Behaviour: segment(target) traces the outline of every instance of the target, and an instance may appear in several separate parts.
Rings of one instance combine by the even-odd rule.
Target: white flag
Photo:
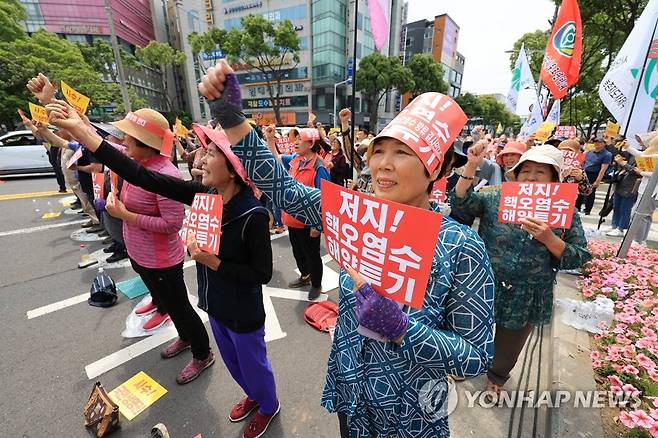
[[[558,99],[554,101],[550,111],[546,119],[547,122],[552,122],[556,126],[560,125],[561,100],[559,99]]]
[[[535,102],[532,106],[531,112],[528,118],[522,127],[518,138],[526,139],[535,133],[543,121],[541,106],[538,99],[535,96]]]
[[[525,50],[523,43],[516,61],[512,79],[511,87],[506,98],[506,104],[508,108],[512,113],[516,113],[517,108],[519,91],[524,89],[531,88],[534,90],[536,87],[530,68]]]
[[[647,132],[658,91],[658,77],[656,68],[658,63],[658,51],[652,46],[658,46],[656,31],[656,23],[658,19],[658,0],[650,0],[599,86],[599,95],[603,103],[615,118],[631,143],[635,143],[635,134]],[[639,77],[644,66],[644,75]],[[651,52],[646,56],[651,45]]]

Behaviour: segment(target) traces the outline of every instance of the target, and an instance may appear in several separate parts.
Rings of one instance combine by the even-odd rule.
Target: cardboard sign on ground
[[[109,394],[110,398],[119,406],[120,413],[130,421],[145,410],[168,392],[168,391],[144,372],[140,372],[113,390]]]

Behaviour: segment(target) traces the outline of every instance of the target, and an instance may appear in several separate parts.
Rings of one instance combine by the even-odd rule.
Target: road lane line
[[[43,231],[56,228],[80,224],[88,221],[88,219],[81,219],[83,220],[78,220],[66,222],[47,225],[33,227],[13,230],[8,231],[0,232],[0,237],[10,236],[13,235],[28,234],[40,231]]]
[[[41,192],[36,192],[20,193],[12,194],[0,195],[0,201],[26,199],[39,197],[62,196],[66,195],[65,193],[61,193],[57,191],[43,191]]]
[[[91,293],[86,293],[76,296],[60,301],[44,306],[38,308],[33,310],[27,311],[27,320],[31,319],[66,308],[67,307],[86,301],[89,297]]]

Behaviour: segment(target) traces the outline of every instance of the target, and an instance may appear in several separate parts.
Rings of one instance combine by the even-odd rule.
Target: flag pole
[[[640,226],[640,220],[649,214],[650,207],[649,202],[658,181],[658,165],[654,170],[651,178],[639,202],[635,213],[632,219],[631,225],[625,234],[617,254],[617,258],[625,258],[632,243],[633,239],[636,235]],[[654,36],[658,27],[658,19],[656,19],[652,35],[649,41],[641,72],[639,76],[635,93],[624,130],[624,138],[627,135],[631,117],[646,68],[647,62]]]
[[[359,0],[355,0],[354,21],[353,50],[353,67],[352,88],[351,111],[352,116],[351,121],[350,133],[352,145],[350,153],[350,176],[354,179],[354,155],[357,147],[354,132],[355,134],[355,127],[356,111],[355,98],[357,79],[357,61],[356,57],[357,45],[358,17],[358,8]],[[376,121],[371,121],[371,123],[376,123]]]

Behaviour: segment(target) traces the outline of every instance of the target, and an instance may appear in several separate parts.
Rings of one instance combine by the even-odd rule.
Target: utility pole
[[[125,112],[127,113],[131,111],[131,106],[126,83],[124,71],[116,34],[111,6],[109,0],[104,0],[104,4],[107,15],[110,32],[110,41],[112,46],[119,79],[119,83]]]

